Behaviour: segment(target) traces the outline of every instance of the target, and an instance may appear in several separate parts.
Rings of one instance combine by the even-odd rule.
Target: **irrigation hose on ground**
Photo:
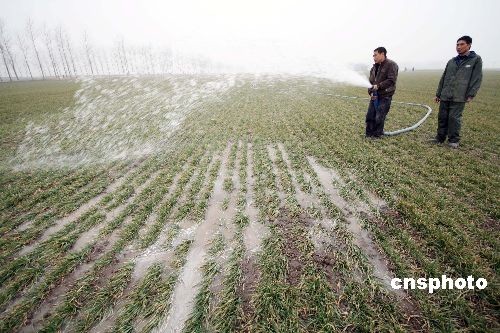
[[[389,136],[393,136],[408,132],[413,130],[419,127],[428,118],[432,111],[432,108],[429,106],[424,104],[405,102],[391,102],[393,103],[406,105],[422,107],[428,110],[423,118],[413,125],[409,127],[389,132],[384,132],[384,135]],[[357,99],[370,100],[370,98],[364,97],[350,96],[334,94],[325,93],[321,95],[326,95],[340,98],[351,99]]]

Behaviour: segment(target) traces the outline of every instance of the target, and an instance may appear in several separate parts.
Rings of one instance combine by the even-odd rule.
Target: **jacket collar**
[[[455,58],[457,61],[458,59],[463,60],[476,57],[476,53],[474,51],[470,51],[468,55],[461,56],[459,55],[458,54]]]

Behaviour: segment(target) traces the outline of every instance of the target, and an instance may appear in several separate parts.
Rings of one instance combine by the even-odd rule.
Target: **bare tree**
[[[162,60],[163,66],[162,64],[163,72],[164,73],[172,73],[173,69],[173,61],[172,50],[169,48],[168,48],[163,52],[162,53]]]
[[[96,66],[97,72],[99,72],[99,69],[101,74],[104,74],[104,68],[101,56],[100,55],[100,49],[96,49],[95,53],[94,51],[93,54],[94,63]]]
[[[8,71],[8,69],[8,65],[10,64],[15,75],[17,80],[19,80],[19,79],[15,66],[15,60],[13,55],[11,51],[10,50],[10,38],[6,35],[3,20],[0,19],[0,44],[2,55],[4,62],[5,65]],[[9,71],[9,78],[11,78],[10,72]]]
[[[67,58],[65,48],[62,30],[62,26],[58,26],[55,30],[55,36],[56,44],[58,48],[61,60],[63,64],[63,67],[68,77],[72,75],[70,65]]]
[[[151,71],[151,69],[149,61],[148,48],[146,47],[142,47],[140,51],[141,53],[141,64],[144,68],[144,73],[148,75],[152,74]]]
[[[148,74],[149,72],[148,65],[147,67],[146,54],[145,47],[138,47],[136,51],[136,60],[138,64],[142,70],[142,74]]]
[[[68,50],[69,58],[70,58],[73,69],[73,74],[74,72],[75,76],[79,74],[78,73],[76,69],[75,63],[71,47],[71,45],[68,34],[64,32],[63,39],[64,40],[66,45],[66,49]]]
[[[8,66],[5,49],[3,45],[3,41],[4,40],[0,39],[0,52],[2,55],[3,62],[10,81],[12,81],[12,77]],[[0,20],[0,27],[2,30],[3,33],[3,21]]]
[[[0,43],[0,51],[2,55],[3,60],[7,73],[9,77],[9,80],[12,81],[12,78],[8,65],[4,49],[3,44]]]
[[[109,77],[111,74],[110,68],[108,55],[105,49],[103,49],[101,55],[102,55],[101,60],[102,58],[102,62],[106,67],[107,73]]]
[[[140,52],[140,48],[134,47],[128,47],[124,53],[126,56],[125,58],[128,65],[128,72],[137,74],[144,73],[142,68],[141,70],[141,62],[137,60],[138,58],[138,53]]]
[[[51,63],[53,68],[54,76],[59,77],[60,77],[59,69],[58,68],[54,54],[52,46],[52,40],[51,35],[48,30],[46,26],[45,25],[43,30],[44,38],[44,39]]]
[[[33,21],[29,18],[27,22],[27,26],[26,27],[28,35],[29,36],[33,46],[33,48],[37,58],[41,73],[43,79],[45,79],[45,76],[42,64],[37,48],[36,49],[35,36],[33,26]]]
[[[91,56],[92,50],[88,40],[88,36],[86,31],[84,31],[83,40],[84,48],[87,58],[88,62],[90,67],[91,75],[94,75],[94,70],[93,68]]]
[[[31,69],[29,65],[28,56],[27,52],[28,48],[25,42],[18,33],[17,35],[18,43],[18,45],[24,57],[25,63],[26,66],[32,80],[33,80],[33,77]]]
[[[118,75],[122,73],[122,64],[120,56],[119,48],[117,47],[111,51],[112,53],[112,57],[114,64],[115,70],[116,70],[115,74],[119,74]]]
[[[119,43],[119,48],[123,58],[124,72],[127,75],[129,75],[130,71],[129,65],[125,48],[124,39],[123,37],[122,37]]]
[[[115,57],[117,60],[118,70],[120,74],[126,74],[125,60],[122,54],[122,50],[120,41],[118,41],[116,45],[116,49],[115,51],[116,55]]]
[[[75,53],[83,75],[91,75],[91,73],[88,61],[86,56],[85,49],[82,48],[80,51],[80,49]]]
[[[154,52],[152,47],[151,44],[148,48],[149,54],[149,60],[151,68],[152,75],[156,74],[156,65]]]
[[[17,80],[19,80],[18,74],[15,65],[15,58],[13,53],[11,52],[9,43],[6,43],[5,46],[6,52],[9,58],[11,66],[15,75]]]

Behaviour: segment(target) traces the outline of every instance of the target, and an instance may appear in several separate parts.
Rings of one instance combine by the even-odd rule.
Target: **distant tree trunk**
[[[119,64],[119,71],[121,68],[121,74],[125,75],[126,73],[125,63],[121,50],[120,42],[118,42],[116,52],[117,56],[116,57],[119,61],[116,62]]]
[[[109,59],[106,51],[104,50],[102,54],[103,55],[104,63],[106,67],[108,75],[109,76],[111,76],[111,73],[109,63]]]
[[[120,57],[120,53],[118,49],[117,49],[113,51],[113,60],[116,71],[116,74],[119,75],[123,72],[122,69],[123,68],[122,65]]]
[[[147,48],[143,47],[141,50],[141,53],[142,63],[144,67],[145,74],[149,75],[151,74],[151,70],[150,65],[148,59]]]
[[[60,63],[61,61],[64,73],[63,76],[69,76],[67,65],[64,58],[63,50],[62,50],[59,42],[58,39],[57,33],[55,31],[55,38],[56,50],[58,51],[59,55]]]
[[[98,73],[100,68],[100,74],[103,75],[104,73],[104,69],[102,61],[102,59],[99,53],[100,53],[98,49],[94,54],[94,62],[96,65],[96,70]]]
[[[126,72],[126,75],[129,75],[130,73],[130,71],[129,66],[125,49],[124,43],[124,39],[122,38],[120,43],[121,47],[121,51],[123,56],[124,63],[124,67]]]
[[[10,39],[6,36],[4,28],[4,24],[2,20],[0,20],[0,46],[2,49],[2,56],[4,60],[4,64],[8,67],[5,68],[9,69],[8,68],[9,61],[17,80],[19,80],[19,78],[17,72],[15,68],[15,61],[9,47],[10,41]],[[10,70],[9,73],[9,78],[11,78],[10,74]]]
[[[47,50],[48,50],[49,58],[51,62],[53,69],[55,77],[59,77],[63,74],[61,73],[60,75],[59,71],[54,54],[52,47],[52,41],[51,36],[49,32],[45,26],[44,31],[44,37]]]
[[[86,53],[87,58],[90,68],[91,73],[92,77],[94,75],[94,71],[91,58],[91,51],[90,46],[88,42],[88,38],[87,33],[88,32],[84,31],[84,49]]]
[[[42,62],[41,62],[37,48],[36,49],[35,38],[33,28],[33,23],[30,18],[29,20],[28,18],[27,27],[27,31],[32,42],[33,48],[37,58],[40,69],[42,75],[42,79],[45,79],[45,75],[43,69]]]
[[[79,64],[80,64],[82,70],[82,74],[85,75],[91,75],[91,74],[85,52],[80,53],[82,54],[78,54]],[[81,50],[84,51],[86,50]]]
[[[12,54],[8,46],[8,44],[5,44],[5,49],[10,61],[11,66],[15,75],[17,80],[19,80],[19,79],[16,68],[15,67],[15,59]]]
[[[139,50],[140,59],[139,62],[142,68],[143,72],[143,74],[149,74],[148,64],[146,60],[146,54],[144,46],[143,48],[142,46]]]
[[[134,62],[136,70],[136,71],[141,73],[142,74],[146,74],[148,71],[146,62],[142,61],[143,53],[143,48],[134,48]]]
[[[66,43],[66,47],[68,51],[72,66],[73,70],[73,74],[74,73],[76,77],[78,74],[75,63],[73,54],[71,48],[71,46],[68,35],[65,32],[64,37],[65,37],[64,40]]]
[[[162,53],[163,61],[163,73],[172,73],[173,63],[172,51],[169,49],[168,49]]]
[[[140,68],[137,62],[137,49],[132,47],[130,47],[125,51],[124,49],[124,53],[126,61],[128,65],[128,70],[130,74],[139,74],[140,72]]]
[[[0,43],[0,51],[2,54],[3,61],[8,75],[9,76],[9,80],[12,81],[12,77],[9,70],[7,61],[5,55],[4,47],[3,44]]]
[[[20,35],[18,34],[17,36],[19,44],[19,48],[20,48],[23,54],[26,66],[31,78],[31,80],[33,80],[33,76],[29,64],[27,53],[27,47],[23,40],[22,40]]]
[[[64,69],[68,76],[72,76],[70,65],[67,58],[64,43],[62,31],[62,27],[60,26],[55,30],[56,43],[58,47],[61,59],[62,60]]]
[[[163,52],[161,55],[160,70],[162,74],[165,74],[167,71],[167,63],[168,61],[167,56],[167,52]]]
[[[151,71],[153,75],[156,74],[156,71],[153,51],[151,45],[149,48],[149,58],[151,67]]]

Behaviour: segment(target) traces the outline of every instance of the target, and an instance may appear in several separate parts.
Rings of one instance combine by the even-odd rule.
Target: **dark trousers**
[[[387,115],[389,111],[391,105],[392,97],[378,97],[378,108],[375,104],[375,101],[371,100],[369,106],[366,116],[366,130],[365,132],[366,136],[379,137],[383,135],[384,129],[384,123]]]
[[[448,136],[448,142],[453,143],[458,143],[460,140],[460,134],[462,115],[465,106],[465,102],[461,102],[441,101],[440,103],[438,117],[438,126],[436,139],[441,142],[444,142]]]

